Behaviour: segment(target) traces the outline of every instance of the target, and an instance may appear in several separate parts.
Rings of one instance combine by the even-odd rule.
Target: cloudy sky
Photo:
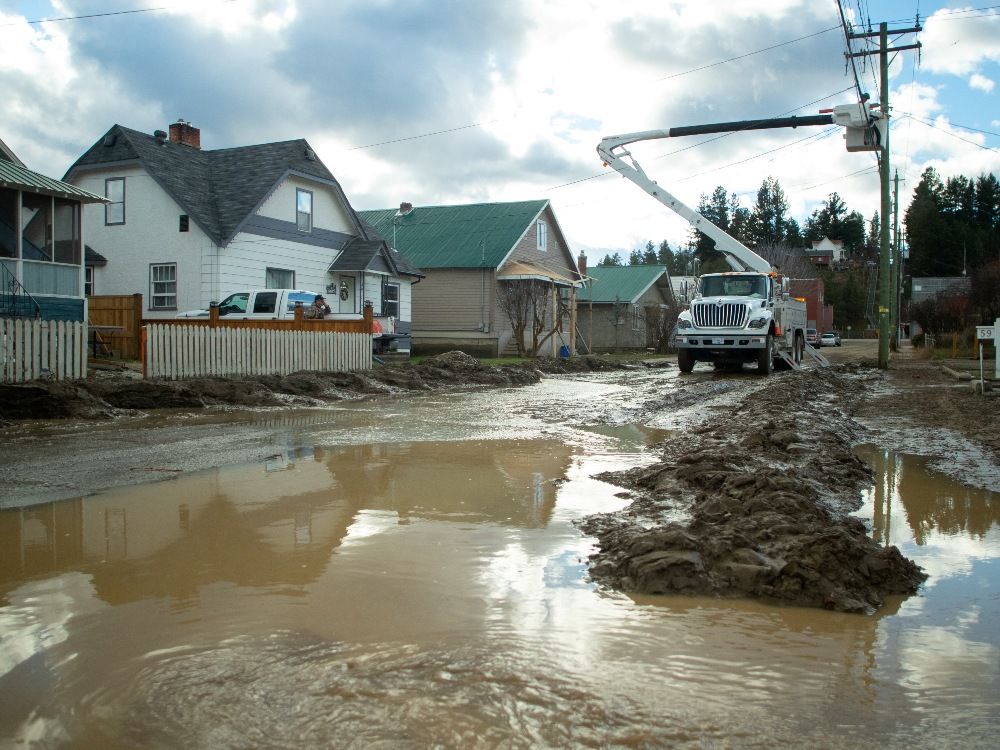
[[[629,182],[602,167],[594,149],[602,137],[625,132],[817,112],[820,108],[855,101],[854,76],[845,64],[845,42],[837,0],[336,0],[0,0],[0,137],[31,169],[56,177],[115,123],[149,133],[181,118],[200,128],[203,148],[215,149],[305,137],[340,181],[356,209],[387,208],[406,201],[422,205],[549,198],[573,249],[596,255],[667,239],[674,245],[686,242],[688,225]],[[918,10],[924,32],[900,36],[896,44],[922,43],[921,56],[901,51],[891,62],[892,166],[900,172],[903,209],[925,166],[932,165],[944,176],[1000,173],[1000,6],[947,2],[842,0],[844,11],[855,24],[889,22],[889,29],[912,27]],[[879,206],[879,184],[873,154],[847,153],[837,129],[814,127],[655,141],[632,149],[649,175],[691,206],[720,184],[750,206],[764,177],[776,177],[788,195],[792,215],[802,221],[833,190],[868,218]],[[856,58],[862,90],[879,99],[876,59]]]

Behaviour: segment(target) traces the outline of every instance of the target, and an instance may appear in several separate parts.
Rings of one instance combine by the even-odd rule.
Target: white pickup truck
[[[231,319],[293,319],[296,302],[300,302],[305,308],[313,303],[318,293],[309,291],[284,289],[268,289],[264,290],[241,291],[229,295],[219,303],[219,316]],[[209,310],[192,310],[177,314],[178,318],[209,317]]]

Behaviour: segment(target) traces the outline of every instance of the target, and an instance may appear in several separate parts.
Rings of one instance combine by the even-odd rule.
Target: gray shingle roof
[[[366,271],[387,272],[396,275],[407,275],[421,277],[425,275],[396,251],[391,251],[383,239],[367,240],[356,238],[349,241],[330,267],[329,271]]]
[[[217,150],[201,150],[127,128],[116,124],[70,167],[64,180],[81,170],[137,161],[217,244],[225,245],[234,237],[243,221],[249,217],[287,174],[296,174],[328,183],[334,188],[357,225],[359,234],[363,233],[360,223],[337,181],[304,139]]]

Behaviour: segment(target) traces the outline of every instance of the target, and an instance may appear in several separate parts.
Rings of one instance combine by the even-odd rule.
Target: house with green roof
[[[413,350],[421,355],[457,349],[479,357],[498,357],[531,350],[534,339],[530,330],[522,334],[522,347],[517,346],[510,301],[519,297],[529,303],[531,319],[539,321],[539,354],[557,355],[563,347],[575,352],[575,293],[583,280],[549,200],[530,201],[436,206],[416,206],[403,202],[399,208],[359,211],[359,217],[390,245],[427,276],[413,287]],[[521,293],[530,292],[529,301]]]
[[[84,237],[81,217],[84,205],[104,202],[101,196],[28,169],[9,147],[0,140],[0,317],[25,317],[46,320],[86,321],[86,308],[84,290]]]
[[[588,280],[578,297],[578,324],[581,336],[591,351],[610,351],[653,348],[664,333],[669,333],[666,327],[672,328],[676,318],[675,298],[666,265],[631,265],[627,266],[596,266],[587,270]]]
[[[369,231],[356,214],[339,182],[304,139],[212,150],[201,149],[201,129],[181,120],[151,135],[115,124],[71,166],[64,180],[107,198],[106,205],[85,213],[84,222],[93,248],[107,263],[93,268],[93,288],[96,295],[143,294],[145,318],[171,318],[185,310],[204,309],[231,293],[259,289],[295,289],[323,293],[335,319],[359,319],[369,304],[383,332],[406,351],[411,320],[410,286],[422,277],[421,271]]]

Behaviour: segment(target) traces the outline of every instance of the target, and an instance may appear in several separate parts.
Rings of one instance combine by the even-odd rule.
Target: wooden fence
[[[362,320],[305,320],[299,307],[294,320],[244,320],[224,321],[219,318],[214,307],[210,319],[144,320],[142,339],[143,376],[176,379],[192,377],[285,374],[301,370],[344,372],[372,368],[372,327],[371,308],[367,308]]]
[[[123,359],[139,360],[140,356],[140,344],[143,298],[142,293],[132,295],[97,295],[88,297],[88,316],[96,355],[106,354]]]
[[[87,324],[76,321],[48,321],[20,318],[0,318],[0,382],[17,383],[46,378],[62,380],[85,378],[87,371]]]

